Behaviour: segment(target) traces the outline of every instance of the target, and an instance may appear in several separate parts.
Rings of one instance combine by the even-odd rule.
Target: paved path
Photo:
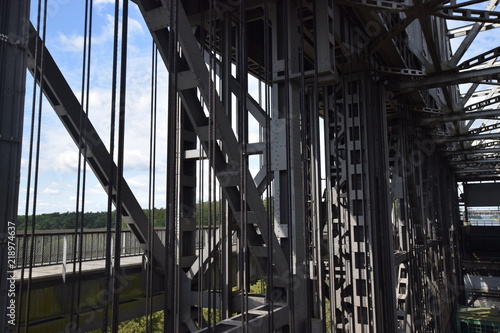
[[[41,278],[63,276],[63,264],[56,264],[58,265],[42,266],[35,266],[32,271],[32,278]],[[89,271],[95,271],[102,270],[105,266],[105,260],[98,260],[86,261],[82,262],[82,271],[88,272]],[[142,255],[126,257],[121,258],[121,266],[128,266],[137,265],[142,263]],[[71,263],[66,265],[66,275],[71,275],[73,271],[73,264]],[[21,274],[21,269],[16,269],[14,273],[16,280],[20,280]],[[24,273],[24,279],[27,280],[29,273],[29,269],[25,268]],[[77,262],[76,272],[78,272],[79,266]]]

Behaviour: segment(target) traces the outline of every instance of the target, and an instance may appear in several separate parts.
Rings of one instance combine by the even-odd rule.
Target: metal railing
[[[34,248],[32,261],[30,260],[31,246],[31,234],[25,235],[21,232],[16,233],[16,268],[22,268],[23,264],[23,253],[25,253],[24,260],[24,266],[29,267],[31,262],[32,267],[53,265],[83,261],[89,261],[102,259],[106,258],[106,229],[84,229],[83,233],[79,233],[75,234],[74,230],[40,230],[35,232],[34,236]],[[132,231],[128,229],[121,232],[122,257],[142,255],[144,252]],[[197,250],[202,249],[204,245],[207,241],[210,228],[204,226],[201,232],[195,232],[195,245]],[[158,235],[162,243],[165,244],[165,228],[155,228],[155,231]],[[82,242],[81,258],[79,252],[80,242],[80,238]],[[112,249],[113,247],[115,234],[113,230],[112,235]],[[26,242],[26,249],[24,249],[24,242]]]
[[[471,219],[470,221],[470,225],[473,226],[500,226],[500,220],[494,219]]]
[[[23,253],[25,253],[24,260],[24,266],[29,267],[31,262],[32,266],[43,266],[82,261],[86,261],[97,260],[106,258],[106,229],[89,229],[75,235],[74,230],[45,230],[35,231],[33,244],[34,248],[33,254],[33,258],[30,258],[32,242],[30,233],[25,236],[18,232],[16,236],[16,268],[21,268],[23,264]],[[140,255],[144,252],[136,238],[130,230],[122,230],[121,235],[122,257]],[[160,229],[155,230],[162,242],[164,242],[165,230]],[[115,234],[113,230],[112,235],[112,241],[114,244]],[[80,245],[80,240],[82,250],[80,255],[79,251]],[[24,244],[26,241],[26,249]]]

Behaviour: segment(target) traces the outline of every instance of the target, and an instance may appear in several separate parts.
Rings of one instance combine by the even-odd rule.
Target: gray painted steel
[[[26,51],[29,23],[29,10],[30,0],[5,0],[0,6],[0,171],[0,280],[0,330],[8,331],[10,325],[9,321],[17,323],[19,319],[19,309],[14,306],[14,312],[10,311],[7,307],[12,308],[11,300],[15,300],[11,293],[15,292],[7,279],[11,277],[13,268],[9,268],[9,261],[12,257],[8,251],[15,252],[15,228],[17,222],[22,143],[26,73]]]

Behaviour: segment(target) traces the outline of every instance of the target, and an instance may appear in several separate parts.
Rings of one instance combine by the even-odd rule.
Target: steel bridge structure
[[[0,327],[19,332],[86,331],[110,327],[117,332],[119,322],[163,310],[164,332],[454,332],[454,314],[462,299],[461,225],[458,184],[495,184],[500,178],[500,65],[500,45],[489,45],[487,50],[467,59],[466,51],[474,48],[481,34],[500,26],[500,12],[495,11],[499,1],[415,0],[210,0],[147,0],[117,1],[117,17],[127,17],[129,7],[138,7],[153,40],[159,64],[168,70],[168,99],[166,135],[166,214],[162,240],[154,230],[150,217],[122,175],[127,166],[123,162],[126,66],[126,21],[113,37],[118,46],[115,74],[116,148],[108,146],[89,113],[88,105],[79,98],[51,54],[39,24],[30,22],[29,10],[38,5],[27,0],[5,0],[0,6],[0,127],[0,253],[2,257]],[[26,73],[30,74],[75,143],[81,158],[97,177],[117,213],[107,228],[105,265],[101,270],[37,279],[27,275],[16,279],[16,326],[8,323],[9,287],[10,234],[17,223]],[[120,237],[114,237],[111,228],[120,234],[123,221],[143,250],[142,264],[132,268],[120,265]],[[200,182],[210,193],[206,239],[201,247],[196,236],[200,229]],[[258,280],[266,289],[255,295],[249,288]],[[258,82],[258,94],[254,93],[250,79]],[[30,268],[28,255],[23,267]],[[258,140],[249,134],[257,130]],[[251,170],[258,159],[258,171]]]

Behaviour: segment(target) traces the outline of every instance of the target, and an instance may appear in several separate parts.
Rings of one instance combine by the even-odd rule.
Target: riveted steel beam
[[[460,142],[465,141],[487,140],[496,140],[500,139],[500,133],[490,133],[486,134],[480,134],[462,135],[450,136],[442,138],[437,138],[434,140],[438,143]]]
[[[429,125],[442,122],[448,122],[465,120],[486,119],[495,119],[500,117],[500,108],[495,110],[489,110],[470,112],[462,112],[464,113],[455,112],[446,114],[436,117],[425,118],[421,120],[421,124]]]
[[[497,168],[474,168],[470,169],[460,169],[455,172],[459,176],[467,174],[472,174],[491,175],[489,176],[498,174],[500,177],[500,170]]]
[[[471,155],[478,154],[485,155],[489,154],[500,153],[500,148],[485,148],[483,149],[465,149],[453,151],[444,151],[443,154],[447,156],[464,155]]]
[[[468,159],[457,161],[450,161],[447,163],[451,166],[455,167],[466,166],[464,167],[478,166],[482,164],[495,163],[499,163],[500,159],[498,158],[486,158],[484,159]]]
[[[467,36],[471,31],[474,26],[474,24],[470,24],[462,27],[456,28],[449,30],[448,35],[448,37],[452,39],[455,38]],[[480,32],[485,31],[491,30],[500,27],[500,24],[490,23],[486,23],[488,24],[484,24],[480,29]]]
[[[460,72],[449,71],[433,74],[421,79],[409,80],[404,80],[394,83],[390,83],[386,86],[388,90],[399,91],[402,93],[406,93],[418,90],[455,85],[463,83],[467,83],[473,80],[480,80],[495,79],[499,77],[500,73],[500,67],[495,67],[493,68],[487,68],[479,70],[464,71]]]
[[[496,57],[500,56],[500,47],[498,47],[482,53],[463,62],[457,67],[460,69],[466,69],[471,68],[484,63],[490,60],[498,59]]]
[[[480,10],[461,8],[451,8],[443,7],[436,11],[434,15],[447,19],[465,21],[475,22],[496,23],[500,23],[500,12],[491,11],[485,10]]]

